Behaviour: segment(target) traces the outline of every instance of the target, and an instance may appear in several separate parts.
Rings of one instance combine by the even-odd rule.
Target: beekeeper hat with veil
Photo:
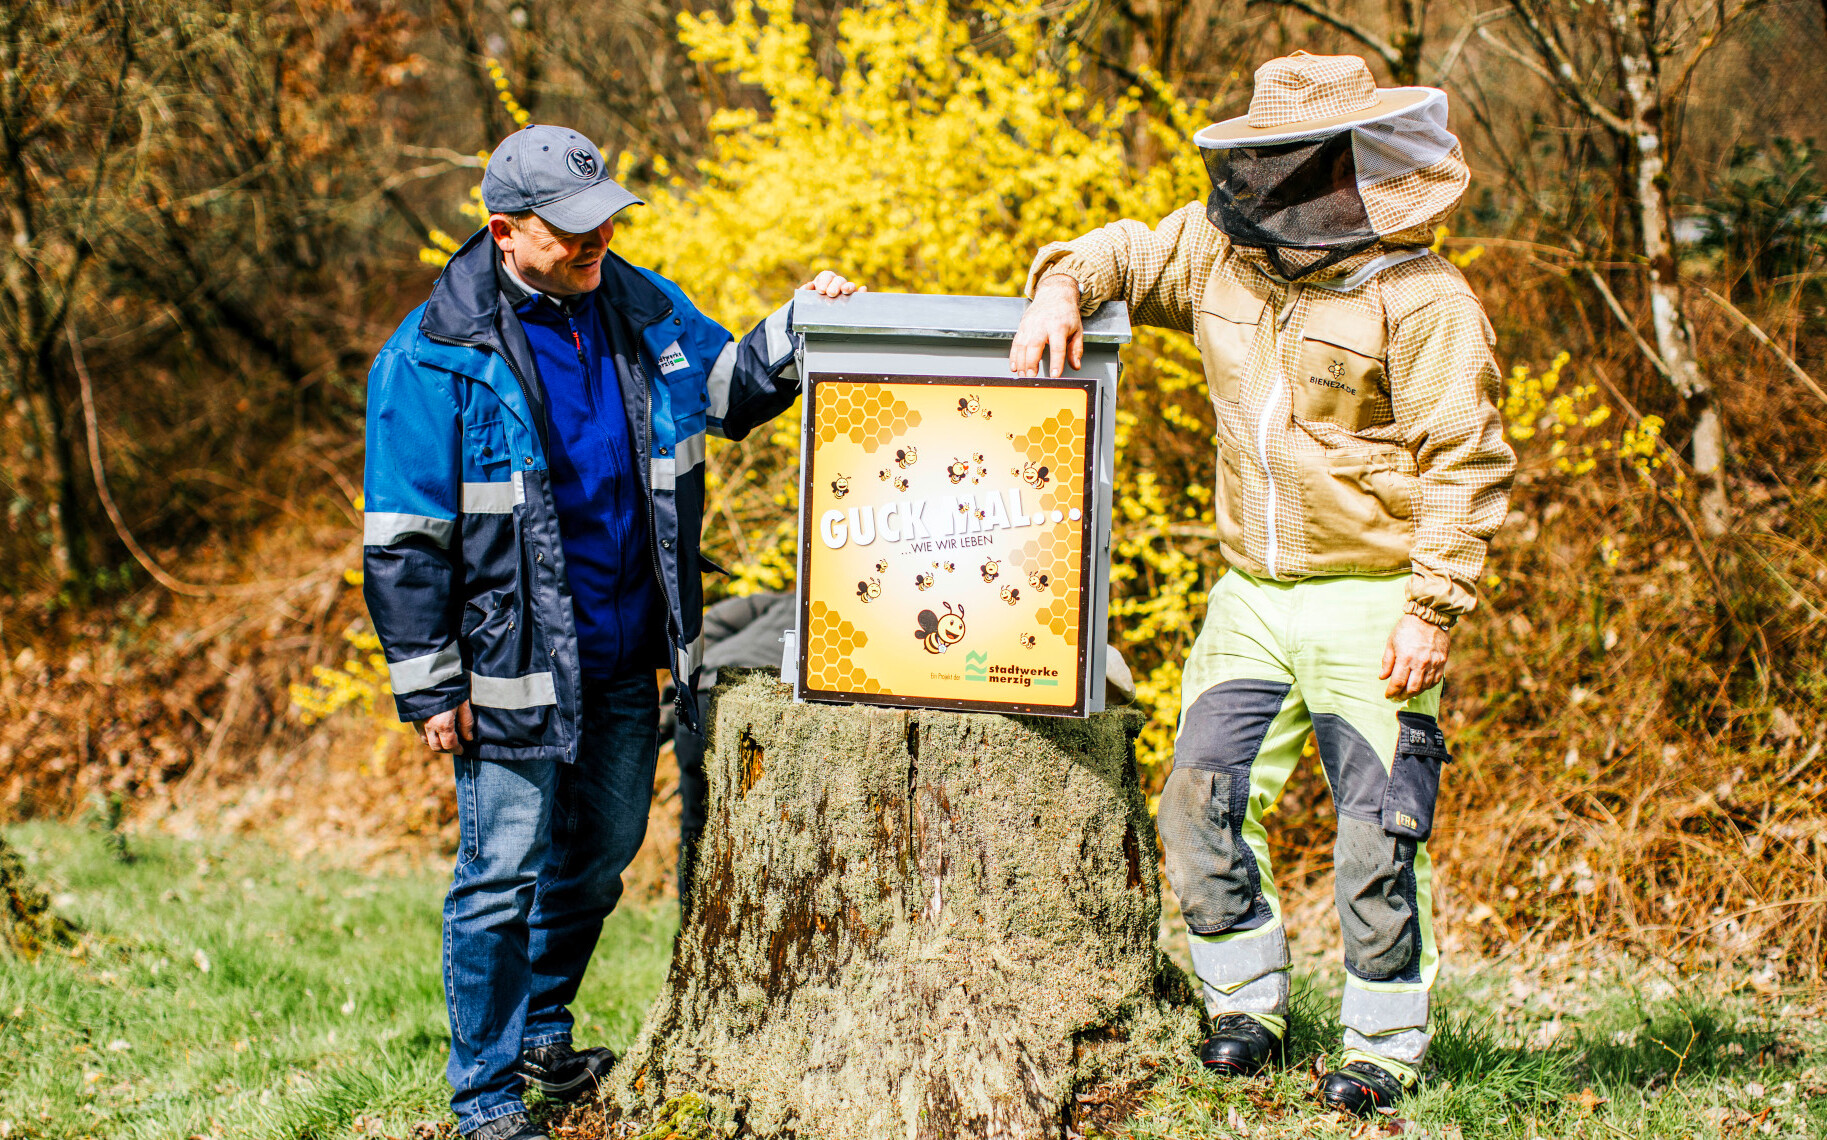
[[[1207,209],[1211,222],[1239,248],[1263,250],[1276,274],[1286,279],[1307,278],[1371,248],[1431,245],[1434,226],[1456,206],[1470,178],[1458,139],[1447,129],[1447,93],[1432,87],[1377,88],[1365,61],[1355,56],[1319,56],[1296,52],[1258,68],[1249,114],[1207,126],[1195,134],[1213,186]]]

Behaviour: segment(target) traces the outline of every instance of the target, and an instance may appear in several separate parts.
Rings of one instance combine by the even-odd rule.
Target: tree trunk
[[[754,1135],[859,1140],[983,1137],[1059,1137],[1090,1122],[1087,1103],[1115,1113],[1156,1068],[1191,1056],[1201,1024],[1193,987],[1159,952],[1155,832],[1133,767],[1131,743],[1141,716],[1124,710],[1076,720],[801,704],[767,671],[718,689],[705,760],[712,810],[667,984],[618,1072],[616,1096],[627,1111],[648,1111],[684,1095],[701,1096]]]
[[[1636,170],[1633,200],[1643,252],[1648,264],[1651,316],[1657,350],[1692,420],[1691,458],[1696,475],[1701,527],[1710,538],[1722,537],[1729,529],[1729,508],[1723,469],[1725,446],[1723,422],[1712,384],[1698,366],[1693,330],[1681,306],[1676,253],[1667,199],[1667,179],[1654,43],[1654,8],[1641,2],[1622,3],[1612,0],[1611,13],[1620,44],[1620,61]]]

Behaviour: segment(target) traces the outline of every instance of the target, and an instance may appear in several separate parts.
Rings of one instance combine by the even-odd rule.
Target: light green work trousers
[[[1431,917],[1431,866],[1427,845],[1446,745],[1437,724],[1439,686],[1406,701],[1390,701],[1378,676],[1388,638],[1404,611],[1406,576],[1324,578],[1293,582],[1259,580],[1233,569],[1211,591],[1208,614],[1184,670],[1181,719],[1172,771],[1161,795],[1158,817],[1168,876],[1188,923],[1191,955],[1211,1015],[1246,1012],[1278,1032],[1285,1032],[1290,962],[1264,822],[1296,767],[1309,733],[1314,736],[1339,821],[1333,864],[1347,975],[1341,1012],[1348,1060],[1372,1060],[1410,1083],[1429,1043],[1429,991],[1439,965]]]

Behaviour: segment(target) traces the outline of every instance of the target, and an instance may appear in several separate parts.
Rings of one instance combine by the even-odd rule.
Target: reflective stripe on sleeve
[[[462,671],[458,648],[453,644],[434,653],[396,662],[389,662],[387,667],[392,691],[398,695],[424,690],[460,676]]]
[[[789,324],[793,303],[789,301],[778,309],[765,320],[766,343],[769,371],[773,373],[793,358],[794,344],[789,331]]]
[[[411,514],[391,512],[364,512],[363,537],[365,546],[389,546],[406,537],[424,536],[440,547],[448,547],[454,530],[454,520]]]
[[[710,418],[721,420],[727,416],[730,400],[730,392],[737,356],[737,341],[731,340],[720,352],[707,377],[708,406],[707,414]]]
[[[512,481],[469,483],[462,483],[462,511],[472,514],[511,514],[518,496],[519,482]]]
[[[515,677],[493,677],[471,672],[471,702],[476,706],[503,709],[519,709],[557,704],[553,674],[549,671]]]

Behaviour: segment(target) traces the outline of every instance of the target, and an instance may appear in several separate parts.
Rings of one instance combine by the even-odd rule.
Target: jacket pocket
[[[1215,470],[1214,517],[1220,540],[1239,553],[1245,550],[1246,533],[1242,465],[1245,461],[1220,430],[1218,437],[1218,463]]]
[[[508,445],[505,425],[498,419],[491,419],[484,422],[466,422],[464,426],[463,450],[464,482],[494,482],[507,480],[511,470],[511,450]]]
[[[1240,401],[1247,364],[1265,301],[1238,283],[1215,279],[1209,283],[1196,317],[1195,336],[1213,400]]]
[[[1304,322],[1296,375],[1292,376],[1292,413],[1299,419],[1324,422],[1355,431],[1394,421],[1385,378],[1387,334],[1380,316],[1335,302],[1320,301],[1310,308]]]
[[[542,642],[523,594],[516,589],[479,594],[467,603],[464,614],[464,641],[471,672],[471,701],[477,720],[478,743],[497,749],[521,749],[539,747],[549,742],[557,704],[551,657],[540,648]]]
[[[1398,743],[1392,761],[1389,781],[1381,809],[1382,829],[1389,835],[1425,842],[1431,835],[1442,769],[1450,759],[1443,735],[1434,717],[1421,713],[1399,712]]]
[[[1301,469],[1312,570],[1333,573],[1382,573],[1400,570],[1407,565],[1413,544],[1412,491],[1414,480],[1400,469],[1401,458],[1393,453],[1324,455],[1303,463]]]

